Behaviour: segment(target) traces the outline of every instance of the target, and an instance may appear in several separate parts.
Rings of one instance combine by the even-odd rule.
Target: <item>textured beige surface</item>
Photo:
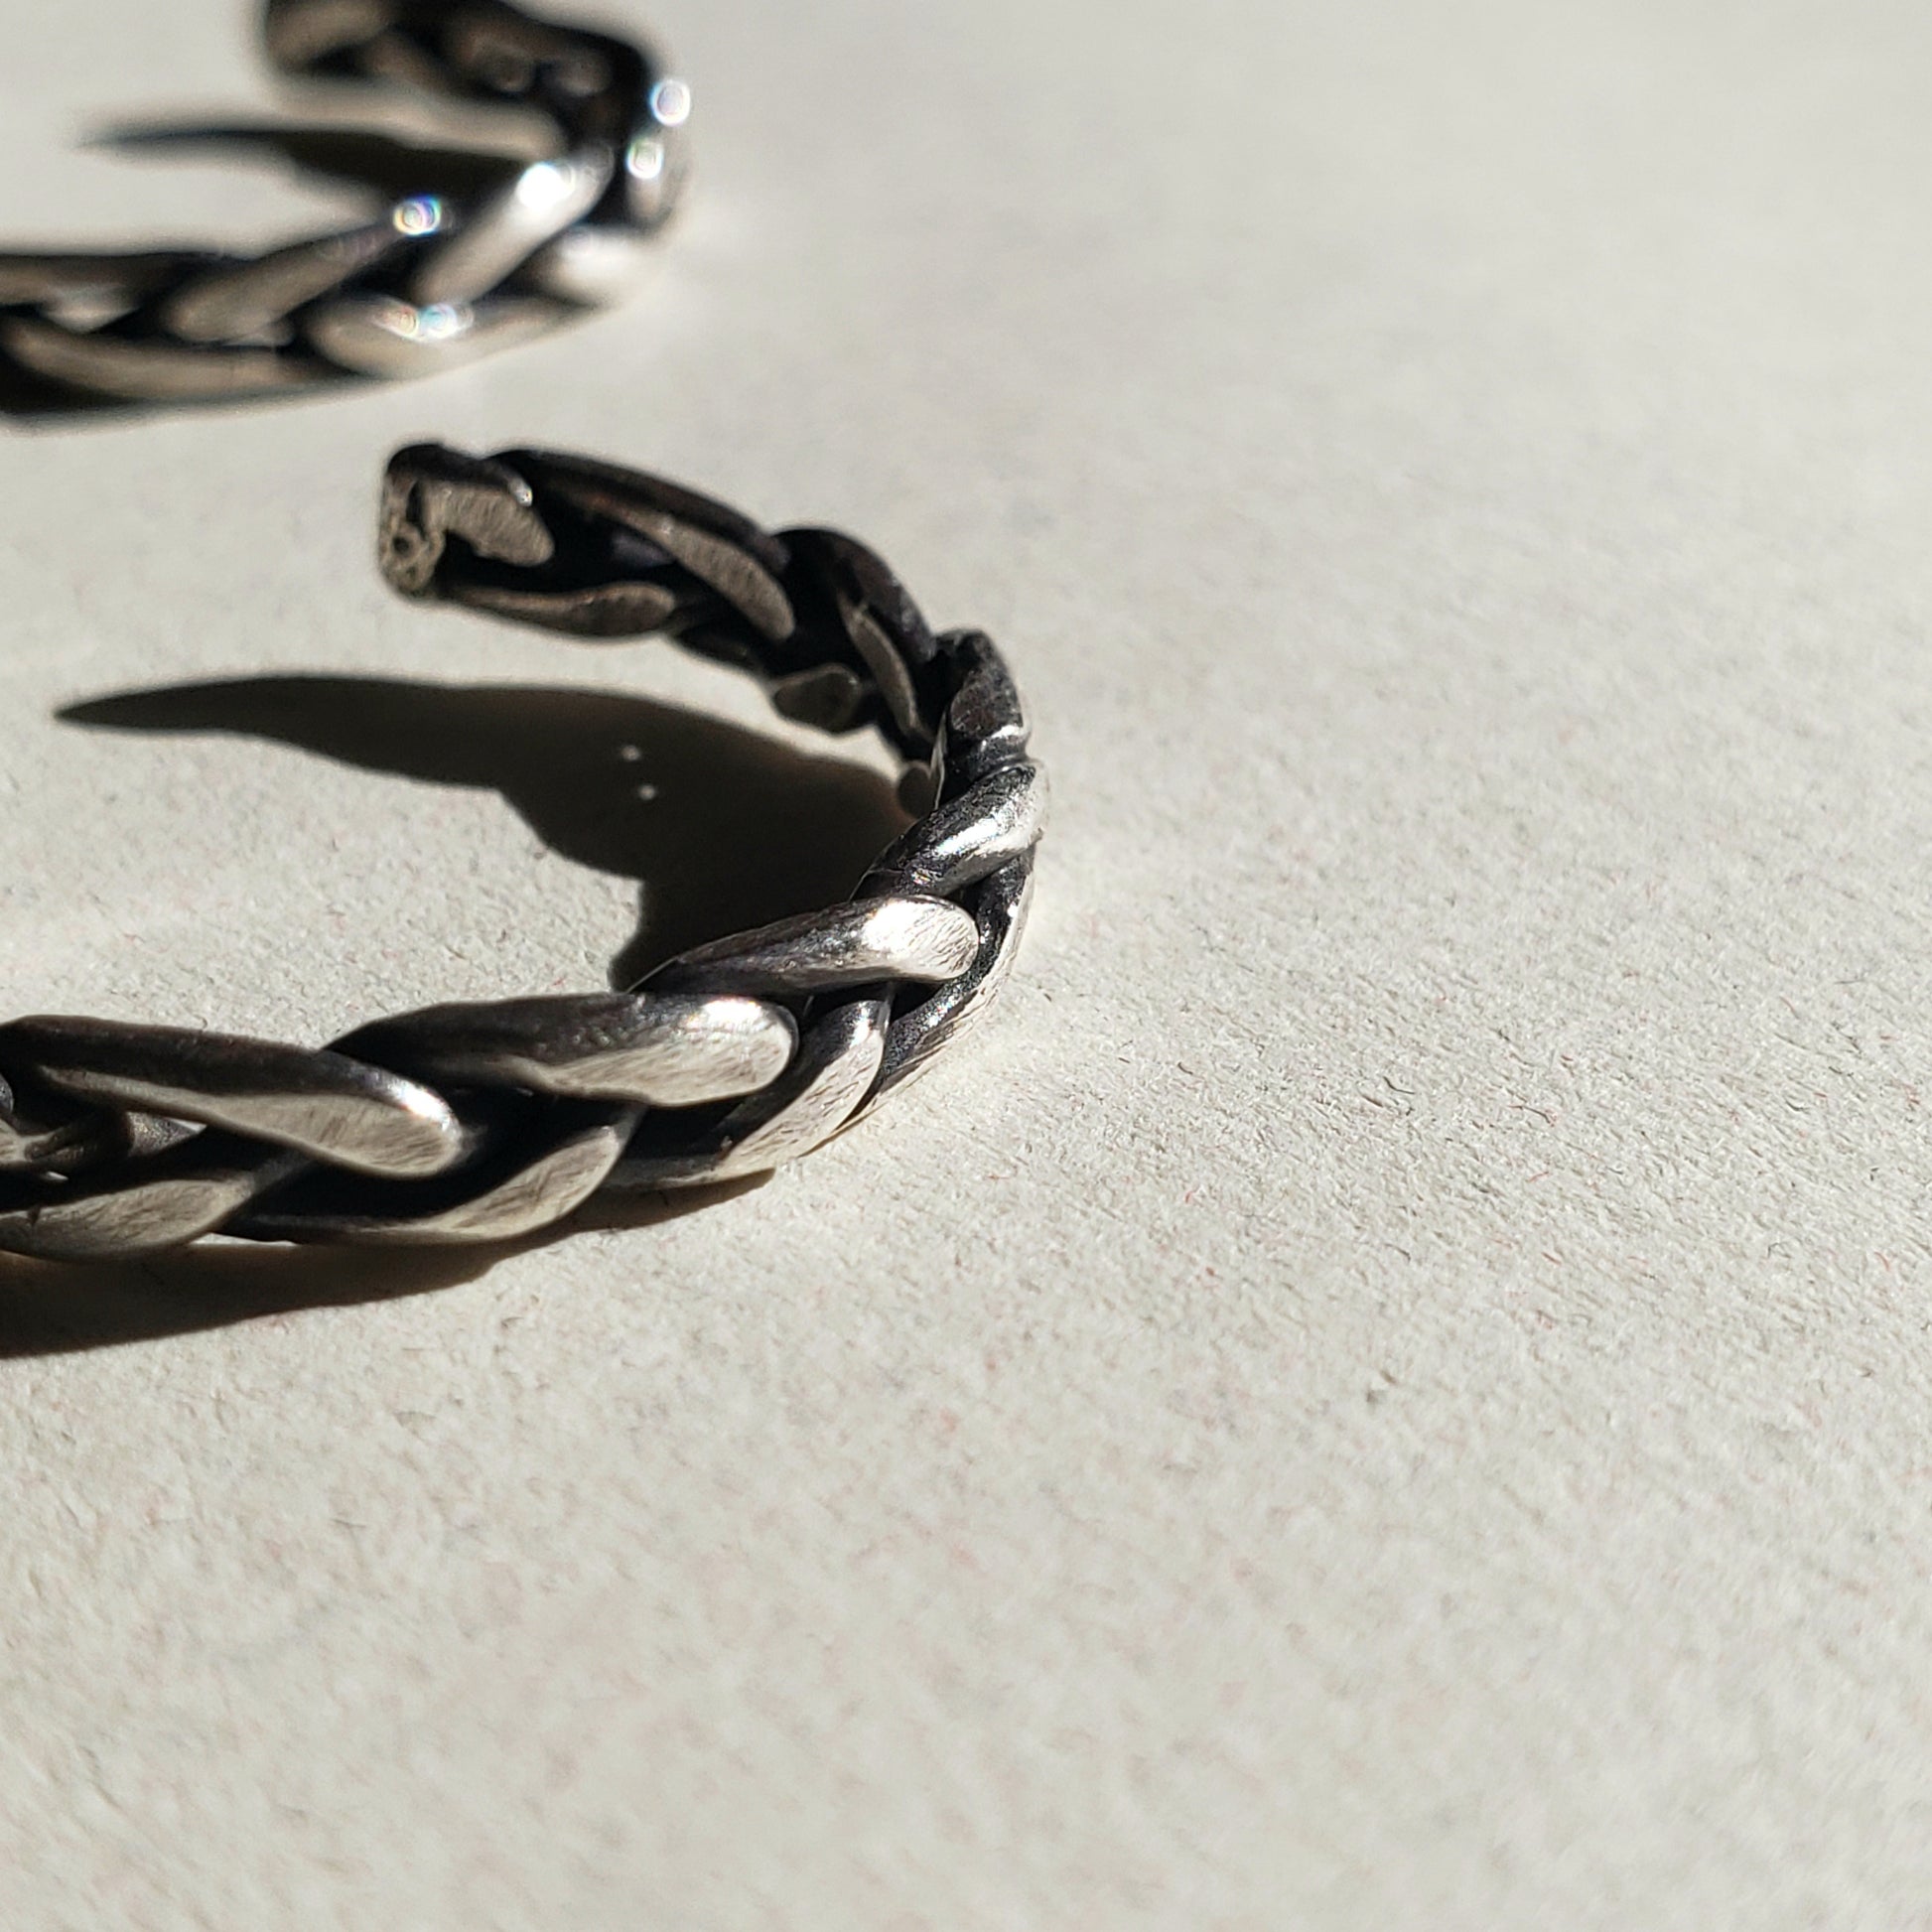
[[[324,1036],[361,1015],[432,999],[601,983],[645,898],[645,944],[783,895],[758,850],[797,830],[862,851],[883,811],[875,782],[635,702],[759,725],[757,696],[654,651],[598,656],[386,602],[366,562],[375,464],[402,437],[584,445],[692,479],[773,520],[831,520],[875,540],[938,620],[993,627],[1033,697],[1058,805],[1024,972],[973,1047],[840,1145],[726,1206],[474,1264],[212,1257],[106,1279],[0,1278],[0,1924],[42,1928],[1900,1928],[1932,1924],[1932,1286],[1925,1107],[1932,812],[1931,28],[1922,5],[978,0],[653,1],[700,94],[698,195],[641,302],[476,373],[322,405],[5,438],[0,464],[4,1002]],[[86,118],[260,98],[227,8],[73,0],[10,13],[0,106],[0,231],[43,236],[271,233],[299,205],[259,173],[77,153]],[[242,731],[220,698],[177,699],[176,735],[57,723],[71,702],[205,678],[302,672],[452,687],[258,691]]]

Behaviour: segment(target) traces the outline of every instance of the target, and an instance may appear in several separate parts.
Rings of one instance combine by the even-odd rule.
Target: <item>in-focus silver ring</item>
[[[439,157],[423,148],[424,177],[365,222],[248,256],[197,250],[0,253],[0,359],[78,397],[142,403],[208,401],[288,393],[353,377],[405,378],[436,371],[542,334],[626,289],[656,228],[672,213],[685,174],[690,89],[641,45],[538,18],[500,0],[267,0],[262,31],[270,60],[285,74],[381,88],[401,84],[456,106],[462,128],[487,143],[501,134],[506,108],[547,126],[546,152],[491,168],[483,186],[436,179]]]
[[[889,567],[859,541],[829,529],[766,530],[681,485],[579,457],[517,449],[484,459],[420,445],[390,460],[381,507],[380,564],[395,589],[596,641],[657,632],[759,677],[782,715],[837,733],[873,727],[901,758],[924,814],[887,848],[846,903],[697,947],[661,965],[634,989],[428,1009],[366,1026],[324,1048],[91,1019],[26,1018],[0,1027],[0,1250],[66,1261],[165,1250],[214,1232],[261,1240],[437,1243],[512,1239],[562,1219],[600,1190],[658,1191],[763,1173],[825,1142],[921,1069],[982,1013],[1012,969],[1027,911],[1047,795],[1013,679],[992,640],[974,629],[934,633]]]

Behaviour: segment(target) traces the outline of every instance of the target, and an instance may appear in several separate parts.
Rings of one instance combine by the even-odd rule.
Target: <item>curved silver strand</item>
[[[271,63],[288,76],[417,89],[455,106],[464,132],[489,144],[507,107],[542,117],[550,151],[534,158],[492,156],[494,183],[478,190],[427,178],[390,202],[376,219],[250,257],[200,251],[0,254],[0,359],[78,398],[127,403],[217,401],[281,394],[354,377],[411,378],[528,340],[621,295],[676,203],[683,182],[690,89],[640,45],[533,16],[502,0],[266,0],[262,34]]]
[[[931,806],[882,854],[848,902],[688,949],[631,990],[435,1007],[369,1024],[320,1049],[100,1019],[34,1018],[0,1026],[0,1249],[62,1261],[144,1253],[218,1232],[255,1240],[449,1243],[520,1238],[565,1217],[597,1192],[686,1188],[760,1174],[821,1145],[861,1118],[974,1024],[1013,969],[1047,804],[1016,687],[993,643],[979,631],[932,632],[888,566],[852,538],[821,530],[771,532],[681,486],[580,458],[517,450],[483,459],[422,445],[392,458],[381,497],[379,559],[401,594],[506,616],[573,637],[607,639],[658,632],[761,679],[780,711],[838,730],[877,729]],[[367,12],[362,0],[335,0],[339,16]]]

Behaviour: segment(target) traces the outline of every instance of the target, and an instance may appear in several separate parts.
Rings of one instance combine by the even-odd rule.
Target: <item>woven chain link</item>
[[[267,0],[263,33],[270,61],[287,75],[405,85],[459,104],[485,135],[501,119],[486,108],[533,109],[551,128],[551,153],[467,196],[429,179],[370,221],[252,256],[202,251],[0,254],[0,354],[38,378],[83,396],[145,402],[228,399],[300,390],[350,377],[412,378],[529,339],[623,292],[654,229],[671,214],[682,181],[690,91],[639,45],[532,17],[502,0]]]
[[[519,1237],[570,1214],[596,1192],[671,1189],[761,1173],[822,1144],[919,1070],[982,1012],[1012,968],[1025,917],[1047,796],[1013,680],[991,640],[972,629],[934,633],[890,569],[862,543],[827,529],[762,530],[727,506],[663,481],[573,456],[515,449],[484,460],[426,445],[394,456],[384,484],[379,559],[394,588],[594,641],[658,633],[760,678],[781,715],[837,733],[876,727],[930,807],[881,855],[847,903],[727,938],[667,961],[633,990],[434,1008],[371,1024],[320,1050],[212,1034],[83,1019],[28,1018],[0,1028],[0,1249],[67,1261],[165,1249],[214,1231],[272,1241],[462,1242]]]

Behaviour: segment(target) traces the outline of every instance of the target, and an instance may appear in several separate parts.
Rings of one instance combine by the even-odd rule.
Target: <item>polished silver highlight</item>
[[[181,1246],[229,1223],[259,1195],[300,1174],[306,1160],[296,1152],[221,1135],[198,1137],[147,1155],[119,1162],[72,1182],[0,1192],[0,1249],[48,1260],[85,1261],[154,1253]]]
[[[893,1024],[867,1111],[886,1094],[923,1070],[941,1048],[963,1036],[986,1011],[1014,969],[1031,902],[1035,877],[1030,862],[1017,862],[990,876],[977,895],[974,956],[966,969],[927,999],[908,1008]]]
[[[514,1160],[487,1163],[474,1175],[457,1176],[455,1185],[420,1185],[376,1197],[325,1178],[305,1196],[301,1181],[235,1228],[251,1238],[425,1246],[512,1240],[538,1231],[581,1207],[612,1172],[637,1124],[636,1112],[613,1107],[569,1114],[523,1135]]]
[[[435,1008],[366,1029],[342,1044],[432,1079],[470,1085],[509,1085],[556,1096],[625,1101],[639,1107],[677,1108],[739,1098],[767,1086],[789,1063],[798,1035],[788,1013],[757,999],[596,994]]]
[[[393,457],[382,489],[377,556],[395,589],[585,638],[659,632],[761,679],[780,711],[839,731],[874,727],[906,762],[901,790],[923,813],[879,859],[851,900],[690,949],[633,990],[436,1007],[369,1024],[321,1049],[118,1022],[38,1018],[0,1026],[0,1248],[61,1261],[151,1252],[217,1231],[255,1240],[437,1243],[519,1240],[565,1217],[597,1192],[685,1188],[762,1174],[838,1135],[964,1034],[1013,970],[1047,803],[1013,678],[983,632],[932,632],[888,566],[856,540],[821,529],[770,532],[686,487],[580,458],[510,450],[485,459],[419,445]],[[394,0],[328,0],[330,32],[345,33]]]
[[[1022,761],[989,773],[963,794],[943,804],[911,828],[881,857],[868,876],[865,889],[950,894],[976,883],[1001,866],[1030,852],[1043,834],[1049,794],[1043,770],[1030,762]]]
[[[440,1095],[404,1077],[334,1052],[316,1052],[274,1042],[182,1030],[81,1019],[33,1018],[0,1029],[0,1062],[32,1065],[37,1083],[57,1094],[125,1113],[144,1113],[215,1127],[284,1146],[354,1173],[403,1178],[433,1175],[453,1167],[466,1151],[463,1129]]]
[[[763,995],[792,996],[892,980],[945,982],[966,971],[978,953],[979,932],[971,913],[934,897],[864,899],[833,911],[805,914],[688,951],[651,975],[652,988],[696,992],[731,989]]]
[[[267,0],[265,50],[283,74],[385,89],[402,84],[439,99],[459,136],[476,140],[489,181],[483,188],[427,178],[357,226],[245,256],[191,250],[0,254],[0,357],[79,398],[134,403],[213,401],[286,393],[355,376],[410,379],[533,338],[624,294],[682,189],[691,91],[640,45],[531,15],[503,0]],[[541,118],[549,153],[517,156],[502,151],[505,107]]]
[[[611,1176],[614,1187],[632,1190],[712,1184],[768,1172],[817,1148],[855,1117],[877,1077],[883,1060],[889,1024],[888,1001],[877,999],[848,1003],[821,1021],[809,1034],[791,1067],[765,1091],[744,1102],[719,1126],[694,1145],[667,1153],[639,1150],[621,1163]]]

